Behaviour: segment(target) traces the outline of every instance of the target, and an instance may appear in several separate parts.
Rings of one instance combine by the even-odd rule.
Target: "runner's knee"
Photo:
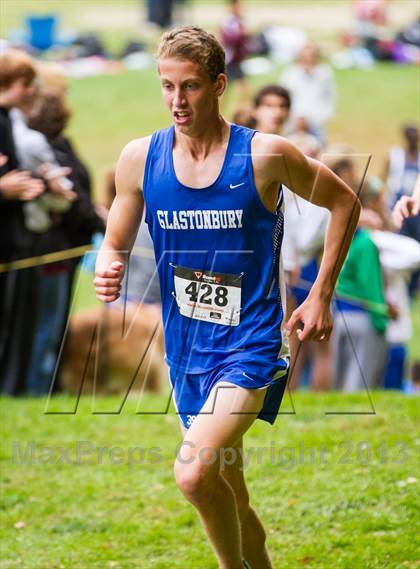
[[[194,504],[198,504],[208,501],[211,497],[215,487],[217,476],[217,472],[211,465],[202,463],[197,456],[190,462],[186,463],[177,459],[174,466],[174,471],[176,483],[181,492],[188,500]]]

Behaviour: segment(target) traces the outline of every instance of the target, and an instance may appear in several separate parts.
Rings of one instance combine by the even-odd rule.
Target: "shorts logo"
[[[194,273],[197,279],[200,280],[203,274],[202,272],[195,271]]]

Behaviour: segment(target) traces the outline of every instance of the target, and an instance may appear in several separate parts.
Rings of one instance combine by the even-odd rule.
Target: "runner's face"
[[[225,76],[221,74],[216,81],[212,82],[207,73],[200,65],[191,61],[172,58],[164,58],[159,60],[159,72],[163,97],[166,104],[171,113],[173,122],[180,131],[187,133],[204,127],[209,119],[218,114],[218,96],[223,92],[225,83]]]

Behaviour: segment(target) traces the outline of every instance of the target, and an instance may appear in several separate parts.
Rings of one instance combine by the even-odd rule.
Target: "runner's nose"
[[[182,89],[175,89],[173,104],[174,108],[179,110],[180,109],[186,106],[185,94],[184,93]]]

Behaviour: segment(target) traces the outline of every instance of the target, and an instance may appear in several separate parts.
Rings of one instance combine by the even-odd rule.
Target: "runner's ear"
[[[227,84],[227,78],[226,74],[222,73],[217,76],[217,77],[214,83],[215,87],[215,94],[219,97],[222,95],[226,88]]]

